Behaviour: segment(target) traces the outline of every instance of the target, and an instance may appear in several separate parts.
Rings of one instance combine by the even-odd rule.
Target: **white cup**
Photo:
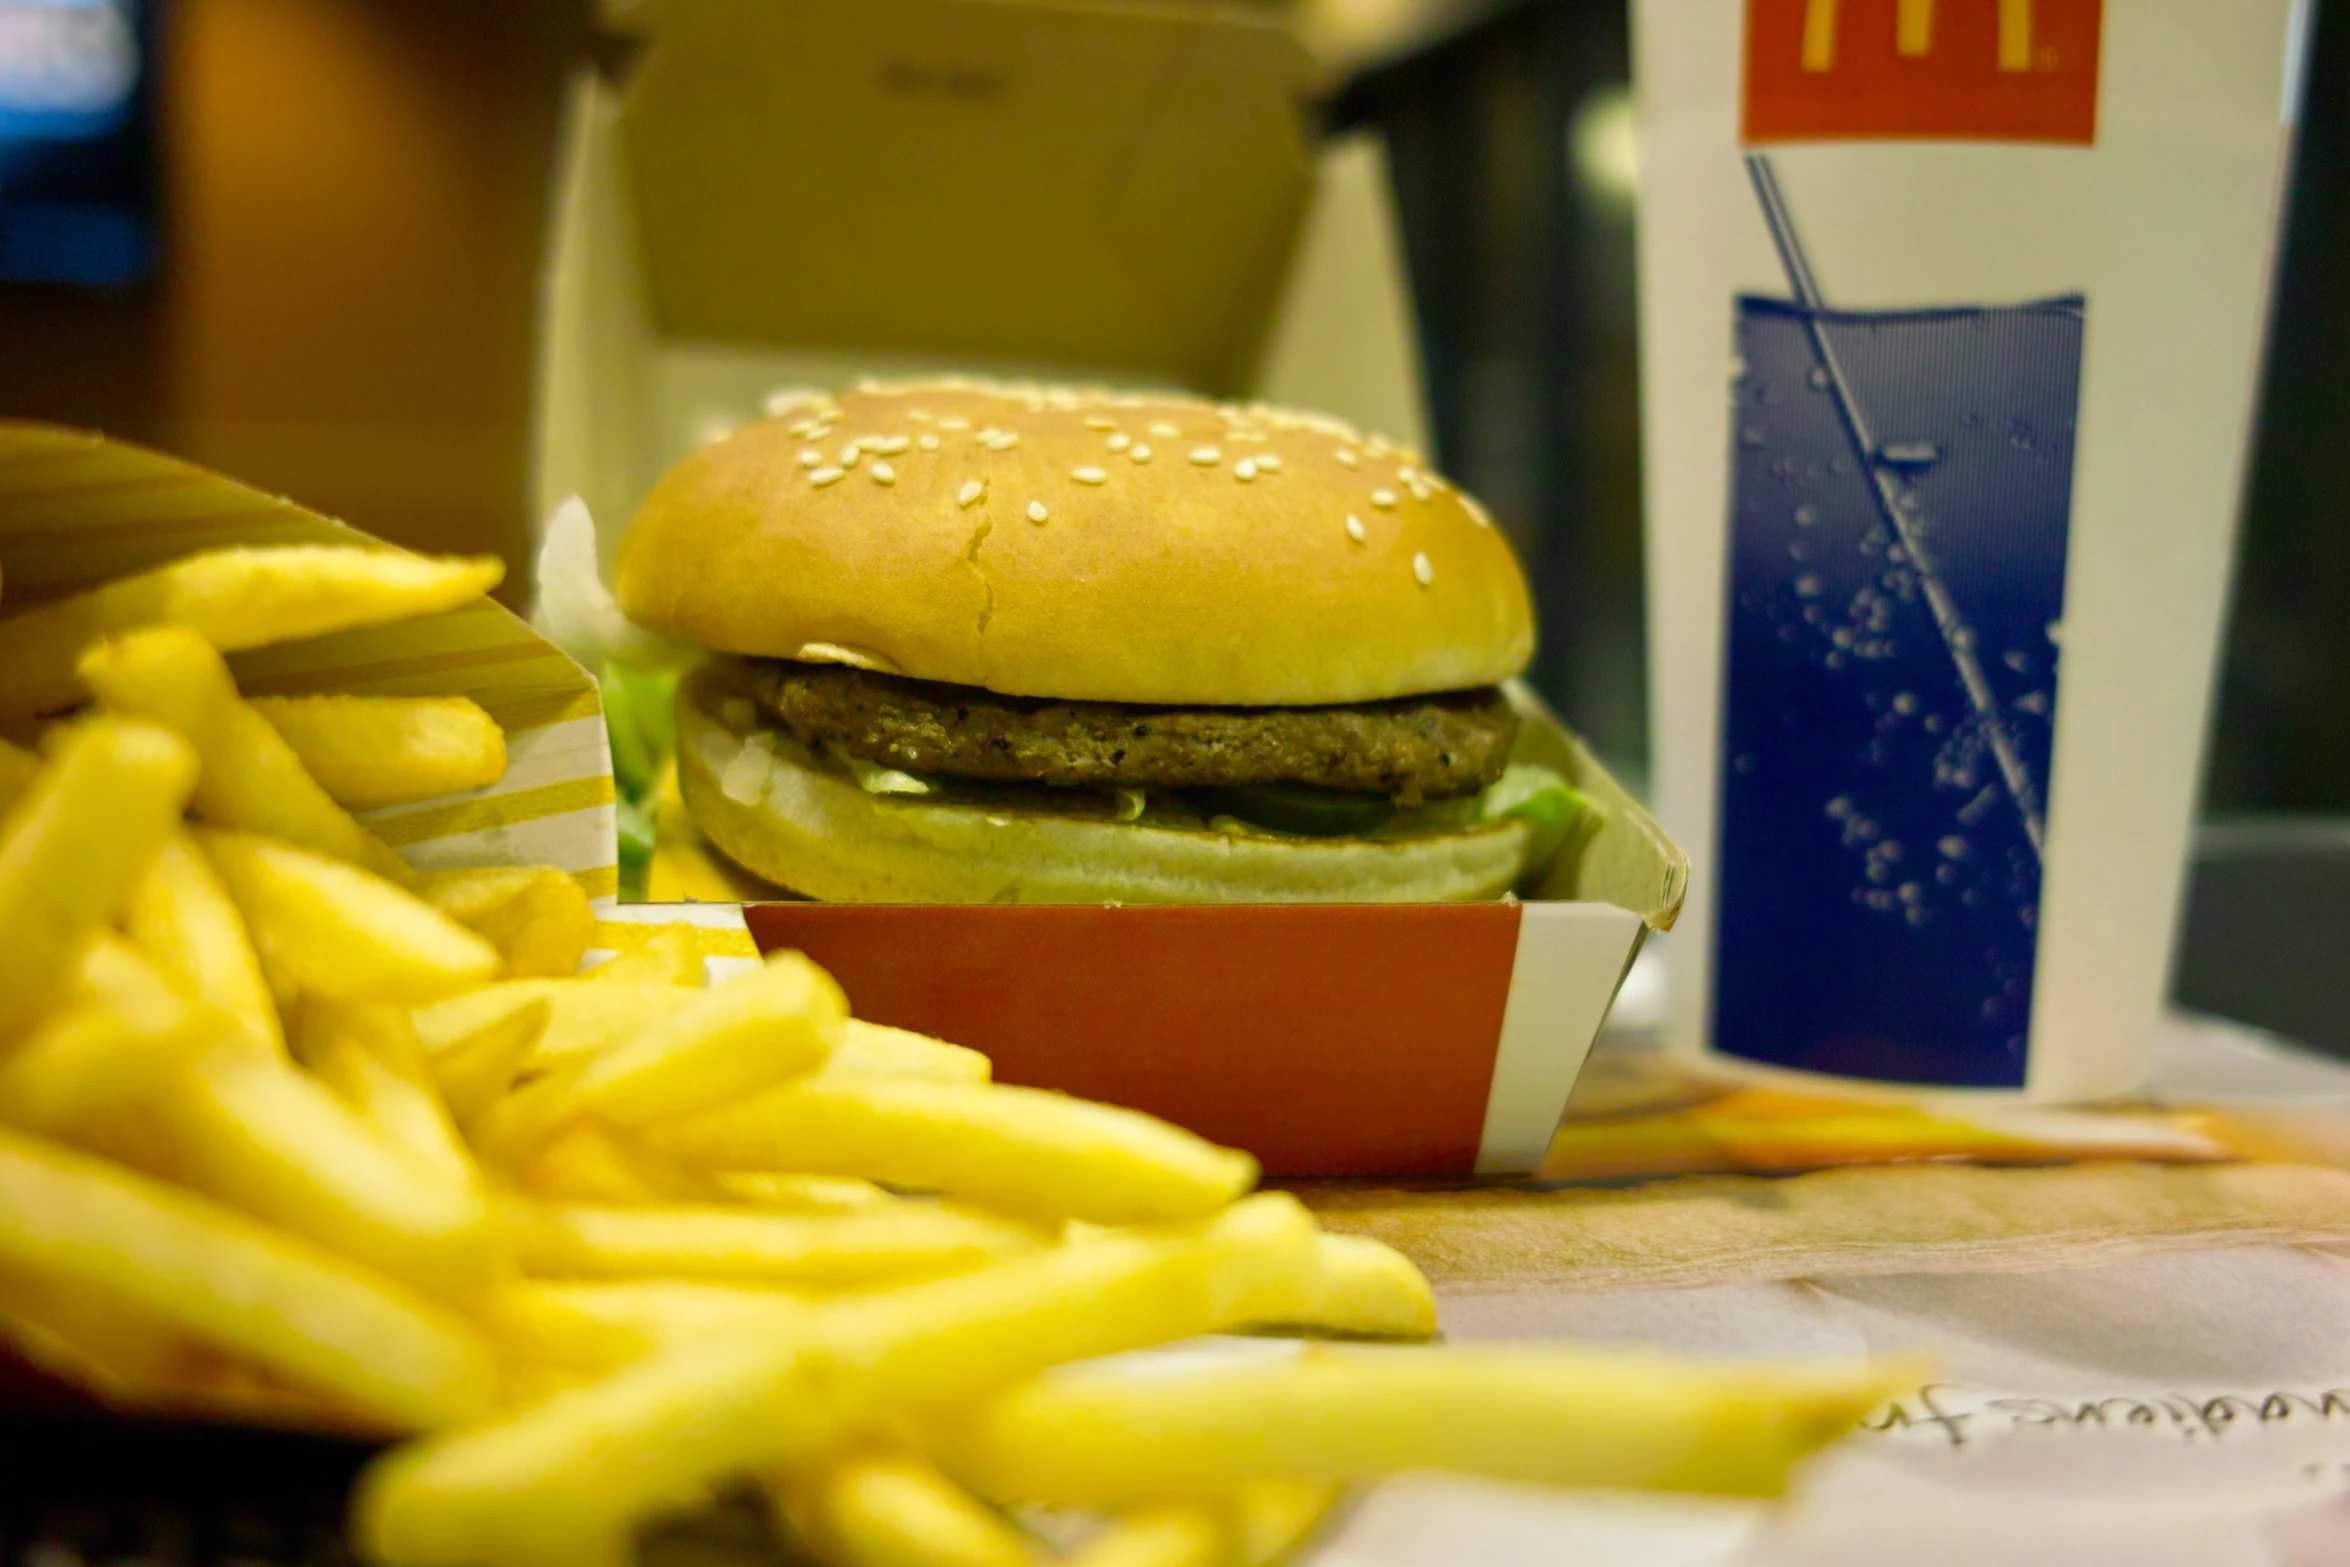
[[[2138,1084],[2165,987],[2223,613],[2307,17],[2296,0],[1634,0],[1641,144],[1640,301],[1655,785],[1660,813],[1697,867],[1672,958],[1675,1045],[1737,1068],[2065,1101],[2119,1094]]]

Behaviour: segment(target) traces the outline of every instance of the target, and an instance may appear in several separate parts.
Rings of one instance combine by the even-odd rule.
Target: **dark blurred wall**
[[[2254,452],[2206,803],[2211,814],[2275,811],[2350,814],[2350,4],[2318,5],[2303,120],[2278,281],[2259,433]]]
[[[1615,765],[1637,780],[1647,752],[1630,192],[1597,179],[1575,156],[1577,139],[1596,120],[1625,119],[1628,48],[1625,7],[1600,0],[1538,0],[1506,9],[1458,38],[1363,79],[1340,104],[1340,122],[1376,125],[1389,139],[1426,361],[1438,460],[1482,498],[1523,553],[1536,594],[1542,641],[1532,676],[1540,691]]]
[[[161,67],[164,245],[158,273],[140,288],[113,294],[30,286],[0,286],[0,413],[94,427],[164,447],[416,547],[497,550],[519,564],[526,546],[525,470],[536,271],[564,69],[583,31],[584,0],[179,0],[165,11]]]

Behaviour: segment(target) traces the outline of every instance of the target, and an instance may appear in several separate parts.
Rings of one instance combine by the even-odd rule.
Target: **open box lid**
[[[895,350],[1085,366],[1215,390],[1238,391],[1257,357],[1313,176],[1315,63],[1288,30],[1254,14],[1219,7],[1026,0],[663,0],[631,17],[646,46],[626,86],[622,128],[638,203],[648,299],[655,329],[673,337]]]

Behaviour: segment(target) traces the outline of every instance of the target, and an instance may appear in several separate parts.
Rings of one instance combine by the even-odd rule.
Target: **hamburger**
[[[653,489],[621,543],[614,590],[638,625],[716,655],[678,688],[678,783],[691,817],[722,853],[765,880],[815,900],[881,902],[1423,902],[1492,898],[1513,889],[1591,818],[1557,774],[1512,762],[1521,713],[1502,685],[1525,669],[1535,642],[1528,590],[1511,548],[1481,509],[1412,453],[1323,415],[1168,397],[955,381],[778,399],[776,415],[694,452]]]

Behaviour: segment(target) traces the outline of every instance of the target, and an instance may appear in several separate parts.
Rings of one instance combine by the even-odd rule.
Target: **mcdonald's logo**
[[[2095,142],[2102,0],[1747,0],[1743,135],[1748,143],[1818,140],[1984,140],[2086,145]]]

